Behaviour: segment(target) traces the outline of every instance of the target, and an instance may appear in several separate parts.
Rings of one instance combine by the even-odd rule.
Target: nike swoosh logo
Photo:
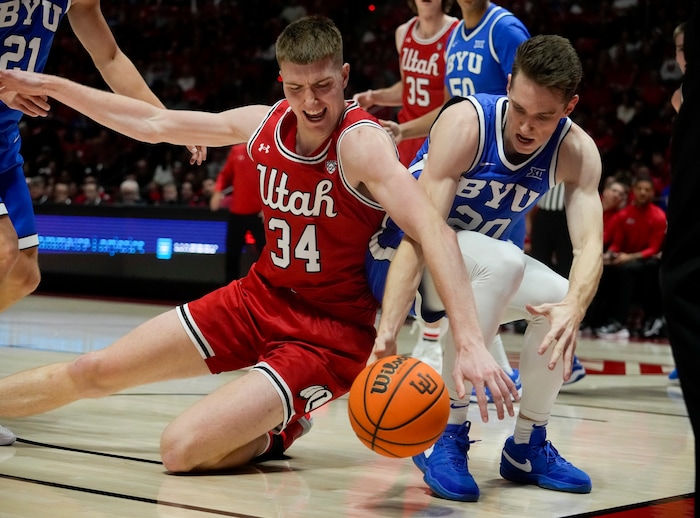
[[[531,463],[529,459],[522,463],[515,460],[505,451],[503,451],[503,456],[514,466],[528,473],[532,471],[532,467]]]
[[[468,406],[468,402],[467,404],[457,403],[459,404],[451,403],[450,404],[450,408],[453,409],[460,409],[464,408]]]
[[[481,167],[485,167],[497,165],[495,163],[491,162],[482,162],[478,165]]]

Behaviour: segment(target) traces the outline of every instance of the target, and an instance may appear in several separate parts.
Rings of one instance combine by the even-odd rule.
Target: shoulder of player
[[[66,14],[71,24],[81,21],[88,21],[94,17],[100,17],[104,18],[104,16],[101,9],[99,0],[71,0]]]
[[[413,17],[396,28],[395,33],[395,37],[397,48],[400,50],[407,33],[410,27],[414,21],[418,17]]]
[[[400,166],[396,147],[388,133],[380,126],[371,124],[358,124],[343,132],[337,143],[337,157],[342,166],[346,181],[351,185],[356,186],[362,183],[369,185],[381,178],[387,170]]]
[[[81,8],[85,8],[87,7],[92,8],[101,6],[99,0],[73,0],[69,3],[71,8],[78,6]]]
[[[505,10],[497,15],[497,18],[493,25],[492,29],[495,37],[505,37],[511,35],[515,35],[519,36],[522,32],[528,39],[530,36],[529,32],[521,20],[513,14]]]
[[[473,125],[478,117],[477,110],[473,103],[474,101],[464,97],[453,97],[446,104],[436,120],[437,121],[442,119],[442,124],[448,123],[449,124],[460,125],[464,124]]]
[[[578,183],[580,183],[584,174],[588,178],[593,179],[597,187],[602,168],[602,164],[599,151],[592,137],[576,123],[573,123],[562,141],[559,153],[559,159],[557,165],[557,176],[559,179],[576,178]]]
[[[444,26],[449,26],[453,28],[459,23],[460,19],[456,17],[449,15],[445,15],[444,22]]]
[[[594,149],[597,153],[597,147],[591,135],[575,122],[571,121],[571,125],[562,142],[562,149],[566,149],[568,151],[578,153],[587,153]]]
[[[338,153],[341,159],[350,158],[355,161],[360,160],[371,159],[373,154],[382,154],[388,151],[395,153],[393,143],[387,131],[379,125],[368,121],[365,123],[356,124],[344,131],[338,141]]]

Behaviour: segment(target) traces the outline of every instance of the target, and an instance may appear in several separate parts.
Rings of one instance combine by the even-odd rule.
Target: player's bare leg
[[[225,469],[243,465],[265,452],[270,445],[270,436],[268,432],[278,426],[284,419],[283,405],[279,395],[269,380],[259,372],[253,370],[224,385],[194,404],[170,424],[165,430],[161,439],[161,453],[165,467],[172,472],[196,472]]]
[[[40,279],[38,263],[38,246],[19,251],[17,235],[8,215],[2,215],[0,219],[0,311],[4,311],[15,303],[34,291],[38,286]]]
[[[131,387],[153,382],[208,374],[209,370],[183,328],[174,309],[148,321],[104,349],[87,353],[72,361],[43,366],[14,374],[0,380],[0,417],[22,417],[42,413],[84,398],[97,398],[109,395]]]

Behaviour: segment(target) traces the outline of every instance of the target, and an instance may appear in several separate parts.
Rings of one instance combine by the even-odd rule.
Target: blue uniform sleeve
[[[530,38],[530,34],[523,24],[514,16],[505,16],[497,21],[493,29],[493,40],[496,53],[499,59],[501,68],[505,76],[511,73],[516,50],[520,44]]]

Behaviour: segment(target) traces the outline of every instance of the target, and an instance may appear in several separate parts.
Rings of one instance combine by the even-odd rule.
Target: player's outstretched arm
[[[122,95],[142,100],[160,108],[166,108],[147,84],[145,80],[132,62],[120,49],[103,14],[98,0],[73,0],[71,7],[67,14],[68,19],[76,36],[91,57],[96,67],[111,90]],[[191,144],[186,146],[192,155],[190,163],[200,163],[206,159],[207,152],[206,147]]]
[[[549,368],[554,369],[560,357],[564,360],[564,380],[569,378],[577,341],[579,326],[597,289],[603,266],[603,234],[602,211],[598,189],[602,167],[599,152],[592,139],[579,126],[574,125],[562,144],[556,178],[565,184],[565,202],[568,227],[573,249],[574,258],[569,275],[569,289],[564,299],[560,303],[528,307],[530,313],[546,315],[552,327],[537,350],[543,355],[551,346]]]
[[[61,77],[13,70],[0,70],[0,88],[18,92],[27,95],[51,97],[89,117],[98,123],[137,140],[149,143],[165,142],[182,145],[193,144],[218,147],[245,141],[252,134],[270,108],[263,106],[247,106],[219,113],[163,109],[139,100],[85,86]]]

